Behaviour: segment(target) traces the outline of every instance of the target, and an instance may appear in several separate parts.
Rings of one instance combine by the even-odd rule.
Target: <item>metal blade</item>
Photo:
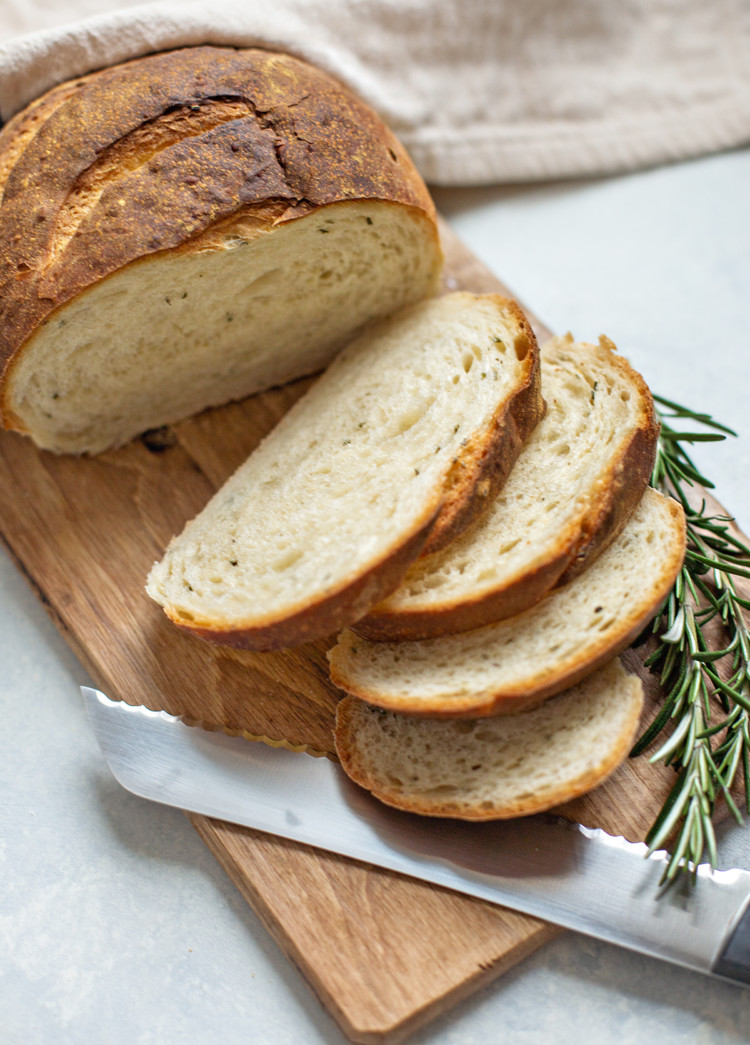
[[[263,831],[408,875],[507,907],[580,932],[702,972],[711,971],[750,898],[750,873],[743,870],[711,871],[707,865],[698,868],[693,884],[659,890],[666,854],[658,853],[646,858],[646,847],[548,815],[483,823],[431,819],[390,809],[350,782],[336,763],[188,726],[171,715],[113,701],[94,689],[82,689],[96,738],[116,779],[128,790],[147,799]]]

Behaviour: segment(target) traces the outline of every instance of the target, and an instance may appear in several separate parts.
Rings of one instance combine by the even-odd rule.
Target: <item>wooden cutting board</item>
[[[305,381],[212,411],[93,459],[56,458],[13,433],[0,433],[0,535],[66,639],[98,685],[111,697],[186,716],[189,721],[297,746],[323,755],[333,753],[332,724],[338,694],[327,678],[324,642],[263,654],[210,647],[175,630],[143,592],[144,578],[172,535],[191,517],[310,384]],[[256,832],[197,816],[190,817],[202,838],[348,1036],[357,1042],[395,1042],[510,967],[558,932],[543,922],[383,871]],[[642,840],[670,785],[672,773],[639,759],[626,763],[605,786],[563,810],[582,822]],[[447,288],[504,292],[502,285],[444,228]],[[628,663],[646,679],[651,708],[658,695],[654,681],[641,667],[642,654],[630,650]],[[548,333],[535,322],[540,340]]]

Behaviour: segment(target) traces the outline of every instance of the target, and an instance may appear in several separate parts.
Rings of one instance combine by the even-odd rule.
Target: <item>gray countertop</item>
[[[343,1036],[202,844],[182,813],[137,799],[121,789],[108,773],[83,714],[78,687],[89,681],[16,568],[4,553],[0,557],[0,692],[4,724],[0,770],[4,799],[0,816],[0,1040],[5,1045],[197,1045],[211,1039],[227,1045],[344,1042]],[[694,456],[716,481],[718,495],[746,529],[750,528],[750,410],[748,406],[750,363],[750,151],[741,151],[630,176],[511,189],[437,191],[437,204],[461,237],[550,328],[587,340],[608,333],[658,393],[714,414],[739,432],[739,439],[703,447]],[[750,992],[568,933],[409,1039],[419,1045],[493,1043],[610,1043],[741,1043],[750,1038]],[[750,862],[750,837],[735,829],[725,841],[721,860]]]

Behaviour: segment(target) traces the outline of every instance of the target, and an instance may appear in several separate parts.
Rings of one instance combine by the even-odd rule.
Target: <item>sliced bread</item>
[[[441,552],[421,556],[410,568],[399,588],[353,626],[359,635],[378,640],[411,640],[466,631],[519,613],[535,603],[557,583],[566,584],[615,538],[640,500],[651,476],[658,435],[652,397],[644,381],[615,350],[609,339],[601,338],[598,346],[575,343],[571,336],[554,338],[541,348],[542,388],[548,412],[524,446],[506,483],[486,514]]]
[[[442,717],[480,716],[511,712],[534,705],[576,683],[626,647],[656,613],[669,592],[682,563],[685,550],[685,515],[677,502],[649,488],[619,536],[595,562],[568,585],[554,590],[536,605],[514,617],[469,632],[420,641],[397,643],[372,642],[346,629],[329,655],[331,678],[337,686],[369,702],[402,713]]]
[[[387,712],[349,696],[338,704],[335,737],[337,752],[346,774],[388,805],[425,815],[473,820],[507,819],[541,812],[586,793],[610,775],[628,753],[637,730],[643,703],[643,687],[638,677],[627,675],[617,658],[571,688],[538,707],[515,714],[487,718],[438,721]]]
[[[94,453],[201,410],[322,369],[364,324],[436,292],[442,262],[434,205],[408,155],[379,117],[333,77],[293,57],[264,50],[201,46],[146,56],[61,84],[9,122],[0,134],[0,401],[1,425],[28,433],[38,445],[59,452]]]
[[[149,577],[147,590],[175,623],[209,640],[254,649],[278,648],[324,635],[360,617],[392,590],[428,541],[437,545],[450,539],[485,507],[506,477],[523,443],[543,412],[539,383],[538,349],[532,331],[517,305],[500,297],[459,293],[423,302],[372,328],[347,348],[168,549]]]

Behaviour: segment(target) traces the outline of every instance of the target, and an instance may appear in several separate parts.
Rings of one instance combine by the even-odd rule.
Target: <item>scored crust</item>
[[[0,342],[0,409],[5,428],[18,425],[8,398],[8,378],[25,341],[62,304],[133,261],[161,251],[203,250],[218,228],[244,215],[268,230],[338,201],[360,199],[386,200],[421,212],[433,223],[436,252],[438,239],[433,201],[403,148],[372,110],[330,76],[293,57],[260,50],[204,46],[153,55],[101,70],[57,87],[13,119],[0,134],[0,310],[3,332]]]

